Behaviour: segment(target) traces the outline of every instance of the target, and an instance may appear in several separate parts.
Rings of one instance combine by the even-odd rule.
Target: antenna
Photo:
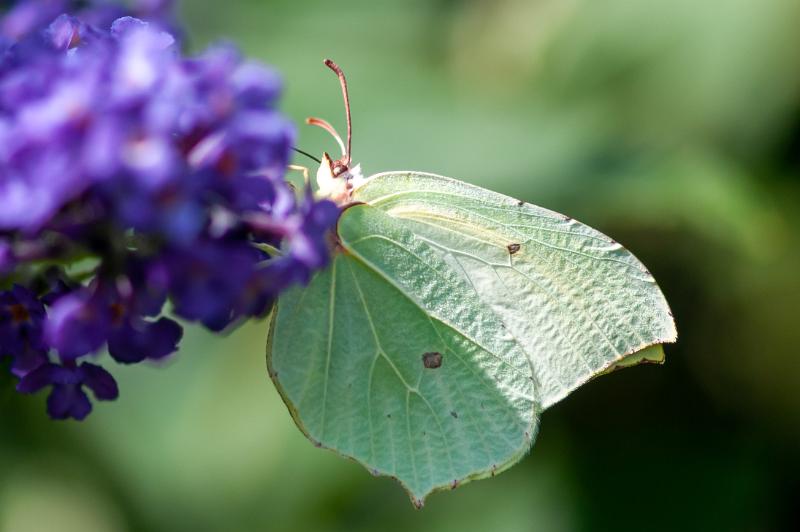
[[[296,152],[305,156],[315,161],[319,164],[321,164],[321,160],[305,151],[295,147],[290,148]]]
[[[325,59],[324,64],[334,72],[335,72],[340,82],[342,90],[346,112],[347,130],[347,144],[343,162],[346,167],[350,167],[351,157],[351,147],[352,129],[350,105],[347,82],[345,76],[342,70],[335,62],[330,59]]]

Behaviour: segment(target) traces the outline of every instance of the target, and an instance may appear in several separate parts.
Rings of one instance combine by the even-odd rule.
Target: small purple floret
[[[118,388],[115,380],[106,370],[99,366],[85,362],[79,365],[60,365],[48,363],[41,366],[21,379],[17,386],[17,390],[22,393],[34,393],[48,386],[52,387],[47,403],[48,413],[53,419],[64,419],[71,418],[82,421],[92,410],[91,402],[83,389],[84,385],[92,391],[96,399],[105,401],[117,399],[118,395]]]

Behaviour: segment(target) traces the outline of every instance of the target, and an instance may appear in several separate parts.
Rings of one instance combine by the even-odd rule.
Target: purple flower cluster
[[[298,195],[283,179],[295,137],[292,124],[275,109],[282,83],[271,69],[243,60],[233,48],[218,45],[197,57],[185,58],[164,26],[122,16],[106,27],[94,24],[106,11],[87,10],[80,17],[53,15],[67,3],[59,0],[18,3],[0,23],[0,243],[0,359],[19,380],[17,391],[29,394],[51,386],[47,409],[52,417],[82,419],[92,410],[85,388],[101,401],[118,397],[115,380],[103,367],[82,360],[104,349],[122,365],[165,358],[176,350],[183,331],[176,321],[162,314],[168,300],[175,316],[219,332],[244,319],[266,315],[277,295],[291,285],[304,282],[328,261],[327,235],[340,213],[331,201],[315,201],[309,189]],[[140,3],[160,15],[171,2],[152,0]],[[24,11],[33,3],[39,10]]]

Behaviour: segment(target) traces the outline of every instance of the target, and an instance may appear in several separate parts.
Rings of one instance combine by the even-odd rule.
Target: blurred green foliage
[[[339,1],[187,0],[183,6],[194,50],[224,36],[286,76],[285,111],[299,122],[307,115],[326,117],[343,130],[343,112],[337,82],[320,61],[332,56],[348,72],[354,115],[354,156],[367,173],[414,168],[456,177],[572,215],[623,242],[650,267],[674,308],[680,336],[664,367],[639,367],[600,378],[546,413],[533,454],[506,474],[431,497],[424,511],[414,511],[399,486],[309,444],[296,429],[267,376],[264,361],[265,325],[252,324],[221,340],[194,328],[168,368],[133,367],[119,373],[122,396],[116,405],[103,404],[83,425],[46,420],[43,399],[19,398],[0,382],[0,532],[83,531],[428,530],[576,531],[703,530],[800,530],[800,354],[800,275],[800,60],[800,2],[791,0],[629,0]],[[323,131],[301,126],[299,146],[313,153],[336,148]]]

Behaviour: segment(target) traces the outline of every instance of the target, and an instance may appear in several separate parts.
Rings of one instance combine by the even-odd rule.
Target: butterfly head
[[[323,153],[321,163],[317,171],[316,178],[320,196],[328,198],[340,205],[349,203],[351,198],[351,193],[355,184],[363,178],[360,169],[360,165],[350,168],[349,166],[342,164],[340,160],[332,160],[327,152]]]
[[[343,155],[339,158],[334,160],[327,152],[323,153],[316,176],[319,194],[332,200],[341,205],[350,202],[352,188],[363,178],[360,169],[360,165],[351,166],[351,150],[352,126],[347,82],[343,72],[339,66],[330,59],[325,59],[325,65],[337,74],[342,90],[345,107],[347,123],[347,131],[346,144],[332,125],[323,119],[311,117],[305,120],[307,124],[320,127],[328,132],[337,142]]]

